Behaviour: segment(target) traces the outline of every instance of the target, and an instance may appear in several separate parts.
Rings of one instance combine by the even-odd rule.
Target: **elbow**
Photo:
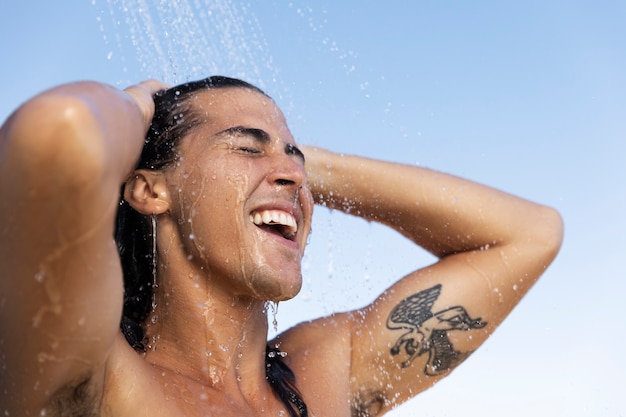
[[[543,259],[545,269],[555,259],[562,245],[564,233],[564,222],[559,212],[551,207],[542,206],[539,211],[534,227],[531,229],[533,234],[529,237],[533,242],[534,246],[539,250],[538,254]]]
[[[85,101],[70,95],[52,92],[43,94],[25,104],[13,114],[7,123],[2,145],[2,157],[28,178],[34,181],[44,181],[48,184],[59,184],[84,186],[86,181],[92,181],[95,176],[101,175],[104,170],[104,147],[99,132],[97,119]]]

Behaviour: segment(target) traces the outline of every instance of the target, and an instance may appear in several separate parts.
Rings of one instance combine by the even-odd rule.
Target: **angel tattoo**
[[[448,330],[468,330],[482,328],[488,323],[479,318],[472,319],[464,308],[460,306],[451,307],[435,313],[432,312],[432,306],[439,296],[441,291],[441,285],[439,284],[433,287],[409,296],[400,302],[391,312],[387,321],[387,327],[391,330],[408,330],[397,341],[391,349],[391,355],[399,355],[403,346],[406,353],[410,357],[400,364],[403,368],[407,367],[418,357],[428,352],[428,360],[424,370],[425,374],[431,376],[437,376],[453,368],[473,352],[460,352],[455,350],[447,335]]]

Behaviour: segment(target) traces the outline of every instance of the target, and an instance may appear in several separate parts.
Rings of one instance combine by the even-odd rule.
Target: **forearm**
[[[305,148],[309,185],[317,203],[390,226],[441,259],[425,267],[420,266],[397,281],[370,304],[345,316],[350,328],[351,389],[357,399],[362,392],[379,392],[385,398],[403,399],[431,386],[455,368],[488,337],[538,279],[557,254],[562,239],[562,224],[559,215],[553,210],[477,183],[424,168],[336,154],[313,148]]]
[[[430,252],[440,257],[449,254],[537,238],[536,233],[541,231],[541,225],[554,216],[544,207],[480,184],[442,173],[423,168],[351,156],[345,156],[318,149],[311,148],[306,150],[310,185],[317,203],[391,226]]]

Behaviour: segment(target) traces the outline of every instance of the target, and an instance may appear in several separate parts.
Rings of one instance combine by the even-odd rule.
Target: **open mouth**
[[[288,240],[294,240],[298,229],[297,223],[295,217],[291,214],[281,210],[263,210],[254,212],[250,216],[250,220],[256,225],[272,233],[279,235]]]

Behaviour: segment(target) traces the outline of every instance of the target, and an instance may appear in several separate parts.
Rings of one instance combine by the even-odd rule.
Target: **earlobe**
[[[142,169],[135,171],[125,184],[124,189],[124,199],[137,211],[145,215],[160,214],[167,212],[170,206],[170,200],[165,180],[161,172]]]

